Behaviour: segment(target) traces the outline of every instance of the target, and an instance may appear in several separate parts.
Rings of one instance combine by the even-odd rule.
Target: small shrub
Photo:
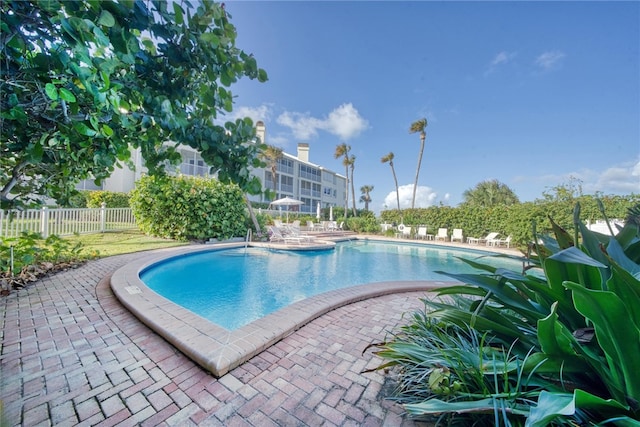
[[[86,206],[90,208],[101,208],[104,202],[107,208],[125,208],[129,207],[129,194],[125,193],[106,191],[90,191],[86,193],[87,202]]]
[[[215,179],[194,177],[164,177],[144,176],[137,182],[136,187],[131,193],[130,203],[137,223],[141,230],[149,235],[180,240],[199,240],[213,238],[222,240],[237,236],[244,236],[247,229],[246,211],[244,197],[238,186],[224,184]]]

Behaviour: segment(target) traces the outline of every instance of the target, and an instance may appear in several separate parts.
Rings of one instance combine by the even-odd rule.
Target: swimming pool
[[[436,270],[459,273],[470,273],[474,271],[471,267],[459,260],[458,257],[475,258],[487,254],[477,251],[442,247],[362,240],[338,243],[332,251],[278,251],[265,248],[238,248],[187,255],[166,260],[151,266],[140,273],[141,280],[154,291],[177,304],[227,329],[236,329],[298,301],[329,291],[362,284],[379,282],[419,280],[446,280],[447,276],[436,273]],[[520,263],[502,258],[485,258],[485,262],[495,266],[519,270]]]
[[[188,259],[199,253],[207,254],[216,253],[226,260],[223,265],[239,262],[244,263],[255,257],[277,259],[278,252],[247,247],[247,253],[257,254],[253,257],[243,256],[245,243],[240,242],[209,245],[198,245],[152,251],[146,256],[135,260],[118,269],[110,277],[106,277],[115,296],[133,315],[191,359],[216,377],[220,377],[311,321],[334,309],[354,302],[385,295],[411,292],[418,298],[427,297],[430,292],[452,283],[446,275],[439,279],[427,279],[430,275],[426,272],[412,273],[411,280],[393,279],[385,280],[380,272],[373,278],[374,282],[330,290],[316,286],[317,294],[306,297],[289,287],[284,294],[289,296],[284,303],[292,302],[280,309],[234,329],[228,329],[164,297],[147,286],[140,278],[140,274],[158,266],[168,265],[174,259]],[[434,247],[437,251],[437,259],[444,260],[454,257],[449,248],[426,241],[418,245],[408,245],[392,239],[374,238],[373,240],[393,240],[393,244],[386,247],[391,251],[397,251],[396,260],[391,267],[381,268],[382,262],[363,264],[356,270],[351,263],[340,264],[346,257],[340,249],[335,253],[342,255],[325,265],[317,264],[321,258],[302,253],[292,254],[287,264],[269,262],[271,272],[278,275],[290,273],[293,282],[305,283],[298,271],[305,271],[305,276],[312,276],[311,272],[340,271],[340,281],[345,282],[355,270],[376,271],[411,272],[409,258],[424,259],[418,255],[422,250],[413,247]],[[193,295],[193,269],[185,269],[176,281],[189,294]],[[365,252],[374,247],[363,243],[373,238],[368,237],[351,242],[350,249]],[[245,290],[241,293],[251,301],[258,301],[261,305],[264,298],[260,291],[249,298],[250,291]],[[248,310],[249,302],[244,302],[242,308],[226,312],[232,318]],[[478,256],[483,252],[467,250],[454,250],[456,254]],[[248,268],[245,274],[265,278],[256,268]],[[252,243],[258,247],[271,247],[269,243]],[[304,267],[302,261],[314,260],[310,266]],[[215,286],[222,288],[222,281],[218,278]],[[450,270],[444,265],[433,269]],[[381,256],[392,258],[392,254],[387,253]],[[286,270],[282,265],[290,265]],[[361,313],[365,318],[369,313]],[[236,250],[234,256],[230,250]]]

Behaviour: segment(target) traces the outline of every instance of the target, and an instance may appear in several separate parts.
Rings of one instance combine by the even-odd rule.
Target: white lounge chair
[[[411,238],[412,236],[411,231],[412,233],[412,227],[410,226],[405,226],[403,230],[402,231],[402,237],[405,238]]]
[[[469,237],[466,241],[470,244],[474,244],[487,243],[488,241],[496,239],[499,234],[500,233],[494,232],[492,232],[483,238],[479,238]]]
[[[440,240],[447,241],[448,239],[448,229],[446,228],[439,228],[437,234],[435,235],[435,239],[436,241]]]
[[[286,244],[294,242],[293,243],[301,244],[304,240],[304,238],[287,235],[282,232],[281,228],[274,226],[269,226],[269,238],[270,242],[276,243],[280,242]]]
[[[463,230],[462,229],[454,228],[451,237],[451,242],[458,241],[462,243],[464,242],[463,234]]]
[[[509,249],[512,238],[511,234],[505,239],[493,239],[487,242],[488,245],[497,246],[499,247],[504,246]]]

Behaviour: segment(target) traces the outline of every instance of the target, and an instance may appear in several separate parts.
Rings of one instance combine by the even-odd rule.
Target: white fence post
[[[106,202],[102,202],[101,204],[100,215],[101,226],[100,227],[100,232],[104,233],[106,230]]]
[[[48,209],[46,206],[42,208],[41,217],[41,224],[40,231],[44,239],[48,237],[49,227],[49,216]]]

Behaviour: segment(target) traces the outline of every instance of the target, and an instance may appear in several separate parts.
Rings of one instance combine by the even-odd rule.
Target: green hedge
[[[136,187],[131,193],[130,204],[137,223],[141,230],[149,235],[180,240],[199,240],[213,238],[222,240],[237,236],[245,236],[247,220],[244,197],[238,186],[224,184],[215,179],[192,177],[161,177],[144,176],[136,183]]]
[[[573,208],[578,201],[582,207],[581,219],[593,221],[603,219],[595,196],[581,196],[570,200],[556,201],[538,201],[506,206],[502,205],[491,207],[459,207],[437,206],[426,208],[382,211],[380,217],[383,222],[410,225],[427,225],[431,234],[439,228],[448,228],[450,233],[453,228],[462,228],[465,236],[481,237],[491,232],[498,232],[503,236],[511,235],[516,245],[525,245],[532,240],[532,221],[536,222],[538,231],[544,232],[552,230],[549,217],[553,217],[558,224],[565,228],[573,228]],[[597,196],[602,202],[608,218],[625,218],[628,209],[640,202],[640,195],[631,195],[623,196]]]

